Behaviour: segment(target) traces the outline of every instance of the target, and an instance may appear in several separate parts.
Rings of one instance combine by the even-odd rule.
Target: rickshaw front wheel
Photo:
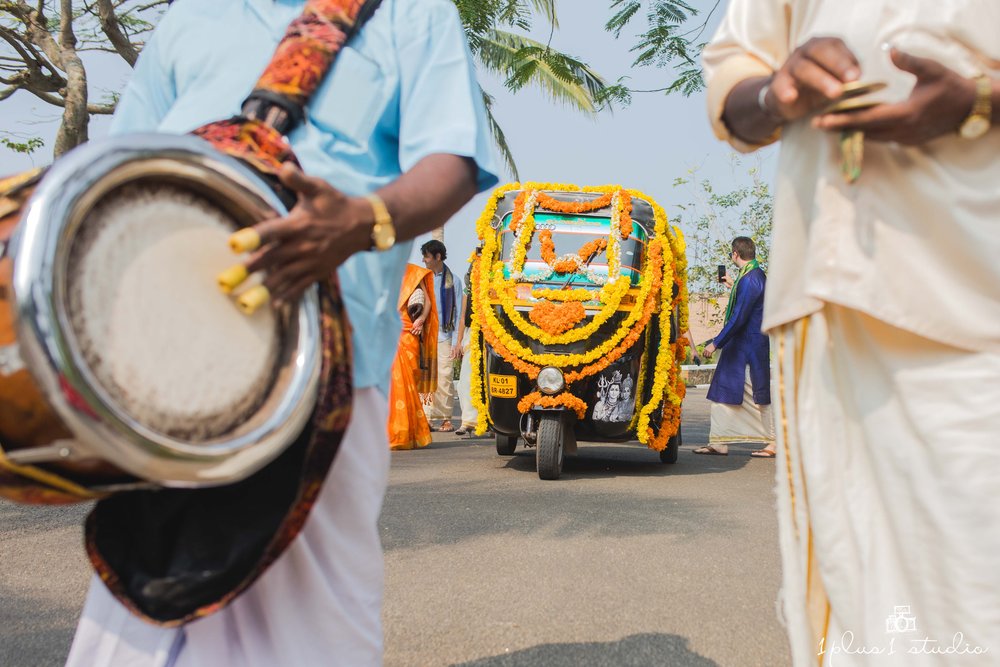
[[[545,480],[555,480],[559,478],[562,470],[566,426],[562,413],[557,412],[551,413],[542,413],[538,427],[537,436],[536,459],[537,470],[539,478]]]
[[[663,450],[659,452],[660,461],[665,464],[674,464],[678,461],[679,448],[682,443],[682,433],[679,425],[678,432],[668,440],[667,446]]]
[[[510,436],[497,432],[495,438],[496,454],[503,456],[511,456],[515,454],[518,438],[517,436]]]

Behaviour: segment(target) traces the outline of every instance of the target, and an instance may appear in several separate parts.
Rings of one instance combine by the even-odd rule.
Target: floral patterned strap
[[[284,136],[303,119],[305,105],[318,88],[343,47],[380,4],[378,0],[308,0],[302,13],[290,23],[270,62],[256,84],[253,92],[244,103],[241,116],[208,124],[192,133],[208,141],[218,150],[249,163],[264,175],[275,175],[285,161],[298,164]]]

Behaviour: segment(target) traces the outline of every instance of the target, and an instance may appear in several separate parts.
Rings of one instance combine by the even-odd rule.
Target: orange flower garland
[[[581,302],[569,302],[560,304],[544,301],[534,306],[529,315],[529,319],[542,330],[554,335],[559,335],[572,328],[586,317],[586,311]]]
[[[558,260],[555,253],[555,247],[551,230],[544,230],[539,233],[538,237],[541,243],[541,257],[556,273],[571,274],[576,272],[579,267],[573,259]],[[580,247],[577,253],[581,261],[585,264],[592,260],[594,256],[607,249],[608,243],[606,239],[594,239]]]
[[[562,202],[543,192],[539,191],[537,197],[538,205],[547,210],[567,214],[578,214],[596,211],[611,205],[614,192],[609,192],[588,202]]]
[[[581,399],[567,392],[554,396],[544,396],[539,392],[535,391],[525,396],[518,402],[518,411],[523,414],[535,407],[551,408],[560,407],[565,407],[575,411],[579,419],[584,419],[587,409],[586,403]]]

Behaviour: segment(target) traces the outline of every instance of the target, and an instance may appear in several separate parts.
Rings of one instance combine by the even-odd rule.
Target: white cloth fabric
[[[996,665],[1000,659],[1000,567],[1000,505],[997,493],[1000,465],[1000,354],[968,352],[916,336],[849,309],[829,305],[803,321],[782,327],[773,335],[772,352],[777,364],[775,400],[779,443],[776,464],[780,539],[783,563],[783,605],[795,666],[816,665],[823,635],[826,639],[822,665],[887,667],[896,665],[955,667]],[[959,653],[936,653],[955,646]]]
[[[462,348],[462,357],[460,373],[460,377],[457,383],[458,397],[460,403],[463,427],[475,427],[478,423],[478,409],[472,404],[471,393],[471,365],[469,352],[470,344],[470,330],[465,328],[461,342]]]
[[[854,186],[844,183],[837,134],[815,130],[806,118],[783,128],[775,191],[773,232],[763,326],[766,331],[817,311],[827,302],[856,309],[918,335],[973,350],[1000,353],[1000,190],[1000,127],[972,142],[951,134],[914,148],[866,141],[862,174]],[[768,75],[781,66],[795,48],[814,36],[841,37],[860,60],[863,80],[890,83],[879,99],[895,101],[906,98],[915,78],[895,68],[881,47],[887,41],[914,55],[931,57],[967,77],[982,71],[1000,79],[1000,2],[977,0],[730,0],[725,18],[703,55],[708,89],[709,112],[717,135],[742,150],[754,149],[731,136],[722,119],[723,104],[734,85],[747,78]]]
[[[452,343],[448,340],[439,339],[437,353],[438,370],[437,379],[438,384],[430,404],[425,404],[425,415],[429,421],[451,420],[453,416],[456,391],[453,376]]]
[[[749,365],[746,369],[743,402],[739,405],[712,402],[710,408],[710,428],[709,445],[727,445],[731,443],[763,443],[768,446],[775,442],[775,431],[771,404],[761,405],[754,403]]]
[[[222,611],[177,629],[165,629],[145,623],[120,606],[97,577],[93,579],[67,663],[68,667],[271,667],[280,666],[366,667],[382,665],[381,603],[383,588],[383,559],[377,523],[388,479],[389,451],[385,426],[387,419],[386,398],[373,387],[356,391],[352,418],[327,479],[302,532],[279,559],[249,589]]]

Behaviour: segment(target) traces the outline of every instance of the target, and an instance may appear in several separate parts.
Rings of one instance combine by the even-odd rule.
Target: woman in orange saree
[[[402,323],[401,337],[393,365],[389,401],[388,433],[390,449],[397,450],[425,447],[431,442],[431,431],[423,409],[422,396],[428,396],[435,391],[437,384],[437,348],[438,330],[437,311],[434,299],[433,274],[429,269],[412,264],[407,264],[398,302]]]

